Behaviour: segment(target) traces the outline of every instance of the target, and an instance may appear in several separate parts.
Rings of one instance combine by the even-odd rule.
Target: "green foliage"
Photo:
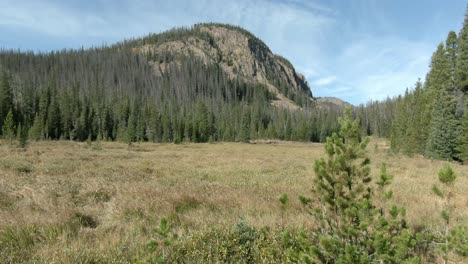
[[[13,110],[13,122],[16,127],[19,123],[30,126],[30,140],[49,140],[65,139],[81,141],[116,140],[129,143],[145,141],[154,142],[176,142],[241,141],[245,142],[258,139],[280,139],[304,141],[317,141],[331,134],[337,127],[336,116],[342,111],[338,109],[319,109],[312,106],[310,90],[299,79],[295,81],[303,88],[294,90],[290,83],[276,76],[278,62],[291,67],[284,58],[267,55],[271,52],[264,43],[250,33],[238,27],[216,24],[203,24],[188,28],[180,28],[111,46],[103,46],[98,48],[38,54],[9,51],[0,51],[0,67],[5,70],[0,73],[0,130],[9,110]],[[250,81],[240,77],[234,79],[221,69],[217,63],[207,65],[195,56],[181,56],[168,51],[134,52],[142,46],[149,44],[155,47],[171,41],[185,41],[192,39],[205,42],[216,50],[218,44],[213,36],[201,27],[219,26],[240,32],[249,38],[248,46],[264,64],[269,82],[279,88],[290,99],[302,107],[302,112],[273,106],[272,101],[278,100],[277,95],[269,90],[266,84]],[[155,63],[165,63],[164,70],[155,75]],[[216,62],[227,58],[213,58]]]
[[[458,89],[466,93],[468,92],[468,9],[465,13],[465,17],[464,19],[463,26],[460,32],[458,42],[458,47],[456,64],[455,73],[455,82]]]
[[[11,78],[7,72],[3,71],[0,74],[1,74],[0,79],[0,127],[4,127],[4,122],[10,110],[14,109],[13,100],[13,93],[11,85]]]
[[[366,150],[368,139],[361,139],[359,132],[359,119],[353,120],[349,107],[344,114],[344,118],[340,118],[340,131],[328,138],[325,147],[328,158],[317,160],[314,167],[316,176],[315,180],[314,193],[319,197],[317,206],[311,203],[309,199],[301,198],[302,202],[307,205],[318,226],[313,232],[312,239],[302,241],[307,245],[301,247],[297,255],[300,260],[307,263],[372,263],[376,262],[393,263],[419,263],[419,259],[413,250],[417,242],[414,235],[408,228],[404,219],[405,211],[394,205],[387,210],[383,202],[391,198],[391,191],[385,192],[384,188],[389,185],[392,178],[387,172],[385,163],[381,168],[380,178],[377,184],[382,202],[378,205],[371,183],[369,160]]]
[[[456,211],[452,199],[455,194],[454,184],[457,176],[456,175],[449,164],[445,164],[440,170],[438,174],[440,183],[442,183],[441,187],[434,185],[432,189],[435,194],[443,200],[443,206],[440,214],[444,224],[440,235],[434,237],[435,243],[437,249],[436,252],[440,253],[445,263],[449,261],[450,252],[453,252],[461,256],[468,256],[468,236],[467,227],[463,225],[454,226],[454,221]]]
[[[148,258],[144,261],[137,261],[135,262],[148,263],[165,263],[168,261],[167,256],[171,246],[177,241],[178,237],[173,231],[173,229],[166,218],[162,218],[158,227],[154,229],[155,237],[151,241],[147,243],[147,250],[150,254]]]
[[[468,95],[466,95],[465,98],[465,107],[464,114],[461,121],[460,134],[459,138],[458,139],[458,145],[457,147],[458,157],[461,161],[468,162]]]
[[[15,126],[13,118],[13,113],[12,109],[10,109],[3,122],[2,133],[3,133],[3,137],[11,142],[15,137]]]
[[[468,81],[467,75],[468,69],[468,11],[466,11],[463,27],[458,35],[453,31],[449,32],[445,42],[439,44],[431,59],[430,69],[426,76],[424,84],[418,81],[413,90],[407,90],[404,95],[378,102],[371,102],[364,106],[359,106],[356,111],[362,120],[361,130],[373,135],[390,137],[392,150],[410,154],[420,153],[435,159],[452,160],[466,162],[468,158],[468,108],[467,103]]]
[[[255,228],[242,221],[233,227],[217,228],[204,232],[198,232],[192,233],[176,242],[170,249],[166,258],[166,263],[290,263],[293,261],[292,256],[289,252],[297,246],[299,237],[298,232],[294,230],[286,232],[289,236],[287,240],[283,237],[284,233],[279,230],[274,230],[267,228]]]
[[[386,165],[385,163],[382,163],[380,173],[380,177],[378,182],[377,183],[378,187],[381,189],[382,189],[390,184],[392,179],[393,179],[393,176],[388,174],[387,172]]]
[[[43,121],[41,117],[37,114],[36,115],[35,119],[34,117],[34,122],[32,126],[29,131],[29,138],[36,141],[45,139],[44,138],[44,134]]]
[[[434,193],[435,194],[440,197],[443,198],[444,198],[444,194],[437,185],[433,185],[432,190]]]
[[[442,169],[438,172],[439,180],[444,184],[449,185],[453,184],[456,178],[456,175],[453,170],[449,164],[445,164]]]
[[[459,226],[454,227],[450,232],[449,242],[454,253],[463,257],[468,257],[468,227],[466,226],[459,225]]]
[[[454,159],[457,155],[457,141],[459,137],[459,122],[455,115],[456,106],[453,97],[450,92],[442,90],[438,94],[438,98],[435,102],[432,114],[429,137],[427,142],[426,151],[428,156],[439,159],[450,160]]]
[[[280,196],[279,200],[283,208],[284,207],[286,206],[288,201],[289,201],[288,195],[284,193]]]
[[[21,124],[19,124],[17,134],[17,136],[19,147],[24,148],[27,146],[28,142],[28,131],[27,127],[26,127]]]

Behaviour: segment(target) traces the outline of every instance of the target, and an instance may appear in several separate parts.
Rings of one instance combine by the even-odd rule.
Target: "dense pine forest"
[[[250,33],[238,27],[218,24],[201,24],[188,28],[178,28],[159,34],[151,34],[144,38],[129,40],[109,46],[45,53],[39,53],[4,50],[0,52],[0,132],[3,138],[29,140],[62,139],[83,141],[88,140],[103,140],[131,142],[171,142],[246,141],[258,139],[273,139],[322,142],[338,128],[337,118],[342,112],[340,107],[319,107],[309,88],[296,90],[289,81],[276,75],[271,60],[264,54],[270,50],[263,42]],[[354,108],[354,112],[361,119],[361,131],[366,134],[389,138],[393,150],[409,154],[423,154],[431,158],[464,161],[468,160],[468,116],[466,95],[468,91],[468,13],[461,31],[449,33],[445,42],[440,43],[432,57],[430,68],[424,82],[420,80],[403,95],[383,101],[372,101]],[[241,33],[249,38],[249,48],[258,63],[264,65],[267,83],[237,74],[228,74],[220,63],[224,61],[233,68],[233,72],[241,71],[242,65],[235,65],[232,58],[223,58],[221,53],[211,64],[190,53],[180,53],[170,49],[135,52],[138,48],[150,46],[161,47],[172,41],[205,42],[212,48],[218,48],[215,37],[199,28],[204,25],[223,28]],[[277,107],[271,102],[277,100],[280,94],[300,108]],[[285,65],[293,69],[291,63],[281,56],[273,55]],[[165,71],[155,71],[154,64],[165,66]],[[267,87],[271,84],[278,88],[277,94]]]
[[[446,41],[439,44],[431,59],[430,68],[424,82],[418,80],[413,88],[409,90],[403,95],[380,102],[376,101],[357,107],[356,111],[361,119],[361,130],[368,135],[375,135],[390,138],[392,149],[408,154],[423,154],[434,159],[468,161],[468,34],[468,12],[466,12],[463,27],[458,35],[453,31],[449,32]]]
[[[265,44],[249,33],[239,28],[225,25],[209,24],[214,27],[220,27],[239,32],[249,38],[249,46],[258,63],[265,65],[268,84],[235,75],[228,76],[218,63],[205,63],[191,53],[182,55],[170,50],[141,52],[134,50],[150,45],[158,47],[170,41],[195,41],[209,44],[210,50],[218,47],[212,35],[200,30],[200,24],[190,28],[179,28],[160,34],[153,34],[140,39],[130,40],[110,46],[45,53],[39,53],[4,50],[0,52],[0,124],[2,136],[7,139],[20,138],[33,140],[62,139],[83,141],[88,140],[115,140],[129,142],[171,142],[246,141],[266,138],[283,140],[322,141],[337,127],[336,117],[339,111],[315,107],[310,89],[295,90],[283,79],[276,77],[271,67],[272,63],[265,54],[270,51]],[[267,88],[270,83],[276,86],[282,95],[303,110],[297,111],[271,105],[278,95]],[[154,64],[165,65],[165,70],[155,74]],[[275,55],[285,65],[292,66],[285,58]]]

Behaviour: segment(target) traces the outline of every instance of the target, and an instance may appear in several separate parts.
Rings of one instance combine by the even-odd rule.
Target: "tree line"
[[[206,65],[193,57],[177,58],[177,63],[169,63],[176,59],[167,54],[159,54],[157,61],[169,65],[161,75],[154,74],[153,63],[155,54],[136,54],[131,48],[148,43],[160,43],[194,34],[209,38],[196,30],[176,29],[168,32],[112,45],[88,49],[72,50],[36,54],[31,52],[4,50],[0,53],[0,135],[7,139],[20,138],[34,140],[103,140],[133,142],[147,141],[152,142],[176,142],[245,141],[260,139],[272,139],[323,142],[327,136],[337,129],[337,117],[342,110],[322,110],[314,107],[310,96],[290,92],[292,88],[277,80],[273,80],[284,93],[302,104],[303,111],[292,111],[271,106],[271,101],[277,98],[264,85],[239,78],[230,79],[217,64]]]
[[[439,44],[431,59],[430,68],[423,82],[419,79],[412,90],[407,90],[404,95],[382,101],[372,101],[356,108],[356,113],[361,119],[361,130],[370,135],[375,135],[390,138],[392,149],[398,151],[409,154],[423,154],[431,158],[449,160],[468,161],[468,41],[468,12],[467,10],[462,28],[458,35],[453,31],[449,32],[446,41]]]

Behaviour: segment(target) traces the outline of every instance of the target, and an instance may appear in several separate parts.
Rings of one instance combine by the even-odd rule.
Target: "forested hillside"
[[[238,27],[216,24],[199,24],[189,28],[182,28],[112,45],[87,49],[40,53],[5,50],[0,52],[0,121],[1,133],[4,138],[11,139],[15,137],[36,140],[50,139],[89,140],[116,140],[130,142],[140,141],[163,142],[247,141],[252,139],[271,138],[286,140],[323,141],[337,126],[336,117],[339,110],[317,109],[310,88],[302,75],[297,73],[291,63],[281,56],[274,55],[264,43],[250,33]]]
[[[362,105],[355,110],[361,119],[361,129],[369,134],[390,138],[392,148],[397,151],[401,151],[408,154],[420,153],[432,158],[448,160],[468,161],[468,48],[468,10],[462,28],[458,35],[453,31],[449,32],[446,41],[439,44],[431,59],[430,68],[424,82],[418,80],[413,88],[403,95],[380,102],[369,102],[366,106]]]

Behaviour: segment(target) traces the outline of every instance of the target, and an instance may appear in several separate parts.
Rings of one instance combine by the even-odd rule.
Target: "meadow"
[[[2,142],[0,149],[0,262],[93,263],[120,262],[130,262],[147,257],[148,243],[160,235],[157,231],[161,219],[166,218],[172,227],[171,233],[179,238],[192,236],[245,223],[254,228],[307,228],[314,224],[297,198],[300,194],[310,195],[314,174],[314,161],[325,155],[323,144],[311,143],[278,142],[195,144],[160,144],[144,143],[131,145],[111,142],[94,142],[44,141],[33,142],[25,149],[16,148]],[[374,138],[368,146],[372,167],[372,175],[377,177],[381,163],[385,161],[389,173],[394,176],[392,187],[394,194],[392,202],[406,208],[406,217],[409,225],[415,228],[422,226],[437,227],[441,222],[439,214],[443,202],[431,192],[432,185],[438,182],[437,172],[446,162],[427,159],[421,156],[407,156],[392,154],[386,141]],[[468,166],[452,163],[452,167],[458,176],[455,187],[456,222],[468,225]],[[290,201],[286,210],[281,210],[278,199],[283,192],[289,196]]]

